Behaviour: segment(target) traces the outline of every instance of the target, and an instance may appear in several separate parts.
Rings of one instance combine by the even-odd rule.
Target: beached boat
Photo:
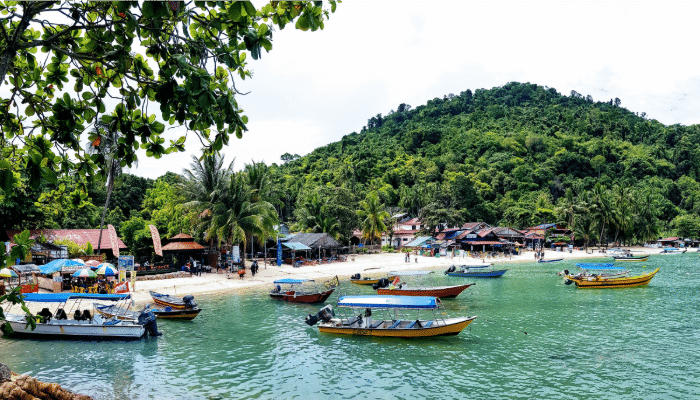
[[[177,297],[165,294],[161,294],[153,291],[149,291],[149,293],[153,299],[155,303],[162,307],[170,307],[177,310],[184,310],[189,309],[189,310],[197,308],[197,304],[194,300],[194,297],[191,295],[187,295],[182,298]]]
[[[594,277],[592,276],[580,278],[576,278],[572,276],[566,278],[574,283],[575,283],[577,288],[618,288],[642,286],[647,285],[660,269],[658,268],[652,272],[636,276],[627,277],[607,278],[599,276]]]
[[[688,249],[684,249],[669,247],[670,248],[665,248],[658,254],[663,255],[681,254],[686,252],[687,250]]]
[[[334,278],[318,285],[314,280],[304,279],[284,279],[273,281],[274,287],[270,292],[270,298],[291,302],[302,303],[316,303],[325,302],[339,284],[338,276]]]
[[[560,259],[540,259],[539,258],[538,263],[551,263],[561,261],[564,259],[562,258],[558,258]]]
[[[93,305],[96,312],[106,317],[114,317],[125,320],[138,320],[138,318],[143,312],[147,310],[153,313],[157,318],[166,319],[175,319],[192,320],[201,312],[200,308],[178,310],[168,306],[161,309],[151,309],[148,304],[143,311],[138,311],[126,310],[113,305],[105,305],[94,303]]]
[[[480,265],[464,265],[456,266],[452,266],[444,273],[449,276],[459,277],[480,278],[498,278],[504,275],[509,269],[502,269],[500,270],[488,269],[492,266],[488,265],[484,266]]]
[[[113,318],[105,318],[98,314],[91,316],[88,310],[81,310],[81,300],[94,300],[122,302],[124,307],[131,304],[130,294],[103,294],[59,293],[52,294],[38,293],[31,293],[22,296],[25,302],[49,303],[55,305],[54,312],[50,311],[48,307],[43,309],[37,315],[41,317],[41,322],[37,321],[36,328],[32,330],[26,319],[26,314],[6,313],[4,321],[9,322],[13,330],[13,335],[40,338],[82,339],[137,339],[145,336],[147,332],[153,336],[159,336],[154,314],[144,314],[138,321],[130,321]],[[68,312],[65,311],[70,301],[71,307]],[[72,320],[67,318],[75,310]]]
[[[390,274],[396,276],[394,282],[390,282],[387,278],[380,281],[372,287],[376,290],[378,295],[420,296],[429,296],[441,298],[453,298],[457,296],[473,284],[469,284],[449,286],[421,286],[408,284],[400,281],[400,277],[411,276],[422,276],[432,274],[434,271],[397,271]]]
[[[618,255],[612,255],[613,259],[617,262],[643,262],[648,260],[649,256],[650,255],[642,255],[638,256],[628,255],[616,256]]]
[[[318,324],[319,331],[325,333],[367,336],[410,338],[457,335],[477,317],[467,317],[443,318],[444,310],[439,299],[435,297],[383,296],[364,295],[366,296],[341,296],[338,301],[339,310],[352,310],[349,315],[343,315],[336,318],[332,307],[328,305],[320,310],[316,315],[309,314],[306,319],[306,323],[312,326]]]
[[[395,278],[395,276],[389,276],[382,278],[377,278],[363,277],[358,273],[359,274],[354,274],[351,278],[351,283],[362,285],[373,285],[378,283],[380,279],[387,279],[392,282]]]

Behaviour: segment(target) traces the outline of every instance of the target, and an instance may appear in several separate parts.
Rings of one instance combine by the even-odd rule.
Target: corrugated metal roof
[[[404,247],[417,247],[432,239],[432,237],[428,236],[423,236],[417,238],[412,241],[411,241],[404,245]]]
[[[297,242],[286,242],[281,244],[290,249],[295,250],[311,250],[311,248],[301,243]]]

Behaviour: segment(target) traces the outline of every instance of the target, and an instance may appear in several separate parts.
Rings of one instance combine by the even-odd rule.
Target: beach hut
[[[202,260],[205,247],[195,242],[193,237],[183,233],[177,235],[170,238],[169,243],[162,247],[162,251],[171,255],[176,266],[182,266],[186,264],[190,257],[197,262]]]

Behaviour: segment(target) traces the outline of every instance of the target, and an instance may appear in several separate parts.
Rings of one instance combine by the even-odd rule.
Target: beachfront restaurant
[[[183,233],[177,235],[170,238],[169,243],[162,247],[162,250],[164,254],[164,259],[170,261],[170,263],[164,265],[163,272],[170,272],[170,269],[174,268],[179,269],[183,266],[186,265],[191,257],[194,261],[203,261],[205,247],[195,242],[193,237]]]

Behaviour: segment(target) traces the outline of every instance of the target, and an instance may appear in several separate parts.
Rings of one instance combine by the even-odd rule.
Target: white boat
[[[569,285],[572,283],[571,278],[576,279],[581,279],[594,278],[598,277],[607,279],[624,277],[629,275],[631,272],[623,267],[616,266],[611,263],[579,263],[575,265],[582,270],[580,273],[572,274],[567,270],[560,272],[559,275],[563,275],[565,284]]]
[[[658,254],[662,255],[681,254],[686,252],[687,250],[688,249],[684,249],[669,247],[670,248],[665,248]]]
[[[73,339],[81,338],[92,339],[139,339],[149,333],[153,336],[159,335],[155,323],[155,316],[146,314],[140,321],[131,321],[112,318],[105,318],[98,314],[93,316],[86,310],[81,312],[80,301],[85,300],[95,300],[131,303],[131,298],[129,294],[99,294],[65,293],[46,294],[42,293],[30,293],[22,296],[25,302],[49,303],[54,305],[54,312],[50,311],[48,307],[36,314],[41,317],[42,322],[37,322],[34,330],[27,323],[27,315],[7,312],[3,321],[9,322],[13,330],[13,335],[40,338],[48,338]],[[75,311],[72,319],[67,319],[74,309]],[[72,305],[69,312],[65,311],[68,304]]]

